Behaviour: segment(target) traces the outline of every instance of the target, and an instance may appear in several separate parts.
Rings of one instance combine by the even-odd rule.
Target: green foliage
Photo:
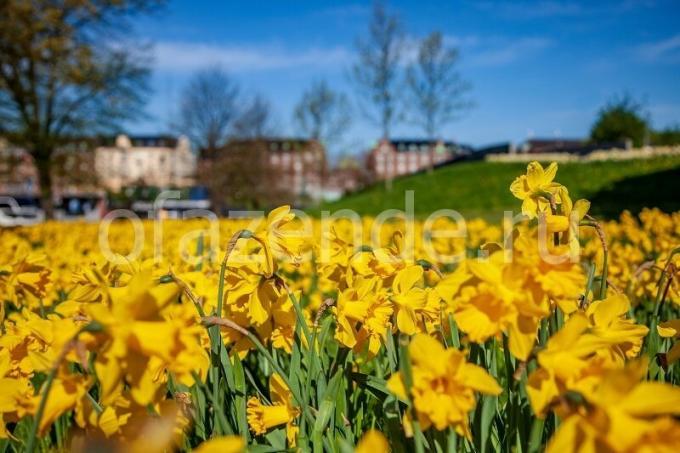
[[[680,125],[675,125],[675,126],[652,132],[651,137],[651,144],[655,146],[667,146],[680,145]]]
[[[590,138],[595,142],[614,142],[627,139],[632,140],[634,145],[638,147],[643,145],[649,130],[649,126],[644,116],[641,105],[628,96],[623,96],[622,98],[613,100],[600,110],[596,120],[591,129]]]

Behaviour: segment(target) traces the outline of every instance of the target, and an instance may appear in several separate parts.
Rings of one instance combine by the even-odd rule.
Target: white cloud
[[[479,67],[502,66],[532,57],[551,46],[553,43],[550,39],[539,37],[527,37],[523,38],[492,38],[485,41],[483,40],[469,48],[464,58],[468,65]]]
[[[634,48],[634,55],[640,60],[651,62],[658,62],[675,63],[680,62],[680,34],[677,34],[668,38],[653,42],[645,43]]]
[[[263,71],[307,67],[323,67],[344,65],[351,59],[351,53],[342,47],[322,48],[315,47],[297,51],[276,46],[266,47],[227,45],[218,45],[198,43],[174,42],[160,42],[154,46],[155,62],[156,68],[163,71],[182,72],[188,72],[211,65],[221,65],[227,70],[233,72]]]
[[[353,50],[343,46],[327,47],[311,47],[303,49],[294,49],[278,45],[264,46],[226,44],[222,45],[174,41],[158,42],[154,47],[155,68],[164,72],[181,73],[190,72],[212,65],[219,65],[230,72],[238,73],[298,69],[303,70],[329,68],[342,69],[351,64],[354,58]],[[446,44],[460,48],[463,63],[467,66],[503,66],[535,55],[551,45],[552,41],[546,38],[536,37],[510,38],[506,37],[481,37],[473,35],[462,36],[446,35],[444,39]],[[404,56],[404,63],[415,61],[417,53],[418,39],[409,36]]]
[[[453,46],[459,49],[463,64],[467,66],[482,67],[503,66],[535,56],[545,49],[553,45],[553,41],[543,37],[521,37],[517,38],[497,36],[487,36],[483,37],[475,35],[446,35],[442,38],[447,46]],[[419,38],[409,36],[406,40],[406,49],[404,55],[405,63],[413,62],[417,58]]]

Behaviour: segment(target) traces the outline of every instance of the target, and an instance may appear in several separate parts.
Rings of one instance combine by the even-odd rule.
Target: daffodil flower
[[[680,426],[674,418],[680,415],[680,389],[672,385],[661,382],[641,382],[647,372],[647,361],[641,359],[629,364],[624,368],[607,372],[591,394],[583,395],[585,403],[568,403],[561,406],[560,415],[563,419],[554,437],[550,442],[547,449],[549,453],[565,451],[593,451],[597,450],[618,452],[637,451],[674,451],[677,447],[677,442]]]
[[[258,435],[264,434],[271,428],[285,424],[286,428],[288,441],[290,446],[294,447],[298,428],[294,423],[300,412],[298,408],[293,405],[292,394],[281,377],[277,374],[273,374],[270,378],[270,394],[272,401],[272,405],[265,405],[257,397],[251,397],[247,403],[247,417],[248,423],[252,432]]]
[[[549,212],[550,208],[550,202],[549,197],[553,196],[557,194],[561,186],[553,181],[555,177],[558,168],[557,164],[553,162],[545,170],[540,163],[533,161],[527,165],[527,173],[516,178],[512,183],[510,187],[511,193],[517,198],[523,201],[522,208],[522,213],[531,218],[536,218],[539,213]]]
[[[419,331],[420,317],[421,312],[426,308],[427,298],[427,292],[422,288],[417,285],[421,282],[424,272],[422,267],[418,265],[412,265],[398,272],[393,282],[392,287],[393,293],[391,297],[395,304],[396,312],[396,327],[403,333],[412,335]]]
[[[471,434],[468,423],[468,416],[476,404],[476,393],[495,395],[501,394],[501,389],[495,380],[483,368],[467,362],[464,353],[456,349],[446,349],[436,340],[425,334],[417,334],[412,340],[409,346],[409,354],[412,364],[412,386],[410,391],[416,415],[423,430],[433,426],[440,431],[452,426],[460,434],[470,438]],[[402,374],[398,372],[388,380],[388,389],[403,399],[409,398]]]

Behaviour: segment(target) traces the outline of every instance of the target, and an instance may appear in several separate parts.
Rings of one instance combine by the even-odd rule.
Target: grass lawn
[[[500,219],[504,210],[520,211],[520,202],[509,193],[509,185],[515,177],[525,172],[526,163],[496,163],[479,161],[475,162],[464,162],[440,168],[430,173],[423,173],[395,179],[391,190],[387,190],[383,182],[334,202],[324,204],[309,212],[317,215],[323,210],[335,211],[346,208],[351,209],[362,215],[372,215],[390,208],[405,209],[405,191],[414,190],[415,214],[419,217],[425,217],[436,210],[445,208],[454,209],[467,216],[481,216],[490,220]],[[680,209],[680,156],[668,156],[651,159],[613,162],[560,163],[556,180],[568,187],[573,199],[586,198],[593,202],[591,213],[596,215],[613,218],[626,209],[637,212],[645,206],[658,207],[668,212]]]

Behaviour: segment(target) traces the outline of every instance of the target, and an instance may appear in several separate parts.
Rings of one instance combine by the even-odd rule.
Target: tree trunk
[[[45,158],[44,156],[36,156],[37,152],[34,156],[38,172],[40,192],[40,200],[41,206],[45,214],[45,219],[54,219],[54,206],[52,196],[52,177],[50,161],[49,157]],[[49,152],[48,156],[52,154]]]

